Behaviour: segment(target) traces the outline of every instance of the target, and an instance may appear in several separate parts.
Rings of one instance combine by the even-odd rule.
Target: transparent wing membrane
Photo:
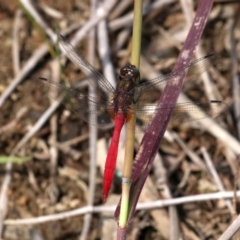
[[[74,63],[89,77],[88,79],[92,87],[97,88],[95,87],[100,87],[103,91],[107,91],[110,92],[114,91],[114,88],[113,87],[107,79],[100,73],[88,62],[82,57],[81,56],[76,50],[64,37],[60,36],[59,37],[59,41],[61,45],[64,49],[66,51],[67,55],[71,60]]]
[[[95,88],[97,93],[96,98],[90,97],[73,88],[69,88],[53,81],[41,78],[39,82],[39,87],[50,97],[61,102],[63,104],[70,110],[76,113],[86,121],[101,128],[108,128],[113,126],[114,114],[112,112],[123,111],[127,121],[128,121],[132,114],[133,110],[130,103],[136,103],[136,115],[139,123],[144,128],[148,125],[156,108],[154,102],[160,97],[160,93],[159,89],[163,89],[169,81],[173,81],[184,72],[188,70],[188,74],[187,76],[193,80],[199,77],[199,75],[208,70],[210,65],[210,61],[214,61],[216,57],[215,55],[211,55],[195,60],[188,66],[176,72],[171,73],[163,77],[159,77],[147,82],[142,83],[134,88],[134,98],[132,99],[132,92],[124,89],[114,89],[110,83],[89,63],[80,56],[72,45],[60,36],[60,43],[66,52],[69,58],[89,77],[88,79],[91,85]],[[161,106],[158,110],[167,112],[170,110],[172,111],[171,122],[179,124],[179,123],[202,119],[209,117],[214,117],[221,113],[222,109],[226,107],[226,103],[218,101],[211,101],[206,103],[183,103],[172,105]],[[127,70],[132,73],[135,72],[130,68]],[[122,74],[126,74],[128,72],[122,70]],[[94,105],[94,109],[90,107]],[[125,108],[126,103],[128,104]]]
[[[96,125],[101,128],[108,128],[113,126],[113,121],[110,116],[109,113],[111,106],[109,106],[108,102],[97,98],[90,97],[72,88],[64,87],[64,86],[53,81],[42,78],[40,80],[39,87],[50,97],[55,100],[59,101],[69,109],[77,114],[83,119],[91,124]],[[93,111],[90,111],[90,105],[95,106],[97,110]]]
[[[159,98],[159,91],[155,91],[158,90],[163,90],[168,82],[175,81],[175,78],[183,72],[188,70],[187,77],[189,79],[191,79],[191,81],[196,80],[202,73],[207,71],[209,69],[210,65],[210,61],[215,61],[217,57],[216,55],[212,54],[198,59],[194,61],[188,66],[184,68],[179,71],[175,72],[162,76],[159,77],[143,83],[136,87],[135,91],[136,93],[135,94],[139,96],[139,100],[138,98],[139,103],[143,103],[147,101],[149,102],[155,100]]]
[[[170,123],[174,125],[184,123],[191,121],[201,120],[201,119],[218,116],[227,106],[227,104],[221,101],[210,101],[205,103],[201,102],[196,102],[190,103],[192,102],[179,103],[175,105],[175,106],[171,104],[169,105],[159,107],[151,105],[147,105],[136,110],[136,115],[139,120],[138,121],[143,129],[145,129],[148,125],[151,120],[155,110],[159,110],[167,113],[171,108],[172,111],[171,116]]]

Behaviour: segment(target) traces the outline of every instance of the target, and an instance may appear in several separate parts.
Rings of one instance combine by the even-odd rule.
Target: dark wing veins
[[[76,50],[63,36],[59,36],[59,42],[66,52],[67,55],[71,60],[74,63],[89,77],[89,81],[91,85],[91,86],[95,88],[100,87],[103,92],[108,93],[115,91],[113,87],[110,83],[104,76],[100,73],[88,62],[79,54]]]
[[[140,105],[151,102],[151,101],[159,99],[160,95],[158,90],[163,90],[166,85],[169,81],[175,81],[174,77],[176,77],[186,70],[188,70],[188,72],[187,77],[192,80],[194,80],[198,78],[202,73],[207,71],[210,67],[211,66],[210,61],[216,60],[217,56],[213,54],[211,54],[198,59],[193,61],[190,65],[179,71],[167,74],[168,75],[158,77],[143,83],[139,85],[135,88],[135,94]],[[158,97],[156,98],[157,93]]]

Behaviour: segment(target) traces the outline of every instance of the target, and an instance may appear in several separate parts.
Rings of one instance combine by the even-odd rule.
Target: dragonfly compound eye
[[[129,64],[127,65],[120,70],[120,75],[123,77],[127,75],[133,78],[137,78],[139,77],[139,73],[138,69],[133,65]]]
[[[134,68],[131,69],[132,77],[136,78],[135,79],[139,77],[140,73],[139,75],[139,71],[136,67],[135,69],[135,65]]]
[[[121,67],[120,74],[122,76],[126,76],[127,75],[129,71],[127,66],[126,66],[122,68]]]

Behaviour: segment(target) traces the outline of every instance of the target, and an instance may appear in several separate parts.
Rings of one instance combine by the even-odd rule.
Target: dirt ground
[[[39,0],[31,2],[36,11],[49,28],[40,29],[33,11],[27,11],[27,1],[22,1],[22,5],[16,0],[0,2],[0,149],[1,160],[13,154],[21,158],[28,157],[26,162],[12,164],[10,176],[6,170],[7,163],[1,164],[0,169],[2,189],[0,200],[0,234],[3,240],[66,239],[70,240],[80,239],[86,219],[85,214],[67,215],[57,219],[51,219],[55,214],[66,213],[87,206],[89,195],[90,155],[97,151],[97,160],[94,177],[94,206],[101,206],[103,168],[108,144],[112,134],[112,129],[98,131],[96,148],[92,152],[88,142],[91,137],[88,124],[82,120],[78,113],[71,112],[61,105],[50,114],[38,129],[36,125],[49,107],[56,102],[49,99],[39,85],[39,77],[55,80],[64,78],[67,85],[80,86],[83,92],[87,92],[86,76],[73,63],[60,61],[64,69],[59,68],[59,54],[50,38],[49,29],[54,33],[68,29],[67,39],[71,39],[77,31],[86,25],[91,15],[90,1],[65,1]],[[199,102],[214,100],[224,101],[224,106],[215,115],[214,125],[209,126],[207,120],[195,121],[171,126],[161,144],[152,170],[139,201],[151,204],[154,200],[185,197],[196,197],[221,191],[236,191],[239,187],[240,122],[239,99],[239,92],[240,20],[239,16],[240,4],[236,1],[220,1],[215,1],[195,57],[199,58],[212,53],[216,54],[216,58],[209,63],[207,75],[203,74],[187,80],[182,92],[192,101]],[[170,233],[183,239],[218,239],[238,214],[238,199],[214,199],[210,198],[203,201],[194,200],[170,207],[138,210],[130,226],[128,239],[180,239],[171,237]],[[146,1],[143,22],[141,76],[144,81],[155,77],[154,72],[160,75],[170,72],[177,58],[185,39],[197,6],[195,1],[170,1],[166,4],[157,5],[159,1]],[[129,60],[129,55],[132,21],[126,18],[133,10],[133,1],[119,1],[107,17],[108,46],[116,77],[121,67]],[[117,223],[113,219],[113,212],[107,210],[107,206],[118,203],[121,192],[121,160],[124,150],[120,145],[116,177],[103,212],[97,210],[93,213],[86,239],[113,239]],[[104,72],[99,48],[101,36],[96,35],[93,66],[100,72]],[[78,51],[89,60],[89,34],[77,46]],[[42,216],[49,216],[51,220],[44,219],[40,222],[34,223]],[[141,139],[137,137],[135,147],[136,153]],[[26,225],[17,220],[31,219]],[[194,2],[193,6],[187,5]],[[5,202],[3,196],[7,197]],[[4,217],[5,223],[1,221]]]

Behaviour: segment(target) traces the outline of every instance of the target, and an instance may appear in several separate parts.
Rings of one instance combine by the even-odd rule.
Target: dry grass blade
[[[137,155],[132,174],[133,185],[132,186],[134,190],[131,195],[132,204],[129,215],[130,222],[134,213],[141,190],[147,177],[149,173],[159,145],[166,129],[171,113],[172,109],[165,109],[165,112],[160,111],[156,111],[152,121],[147,130],[144,136]],[[191,28],[185,42],[182,50],[176,63],[174,67],[173,72],[179,72],[178,80],[174,84],[171,82],[167,85],[161,97],[158,102],[159,106],[171,103],[175,104],[180,93],[183,83],[184,77],[186,76],[186,72],[180,73],[180,69],[184,68],[190,64],[191,58],[194,50],[199,40],[205,26],[207,19],[209,13],[212,5],[212,1],[200,1],[197,12]],[[118,214],[118,209],[114,215],[117,216]],[[195,24],[199,24],[197,28],[195,28]]]

